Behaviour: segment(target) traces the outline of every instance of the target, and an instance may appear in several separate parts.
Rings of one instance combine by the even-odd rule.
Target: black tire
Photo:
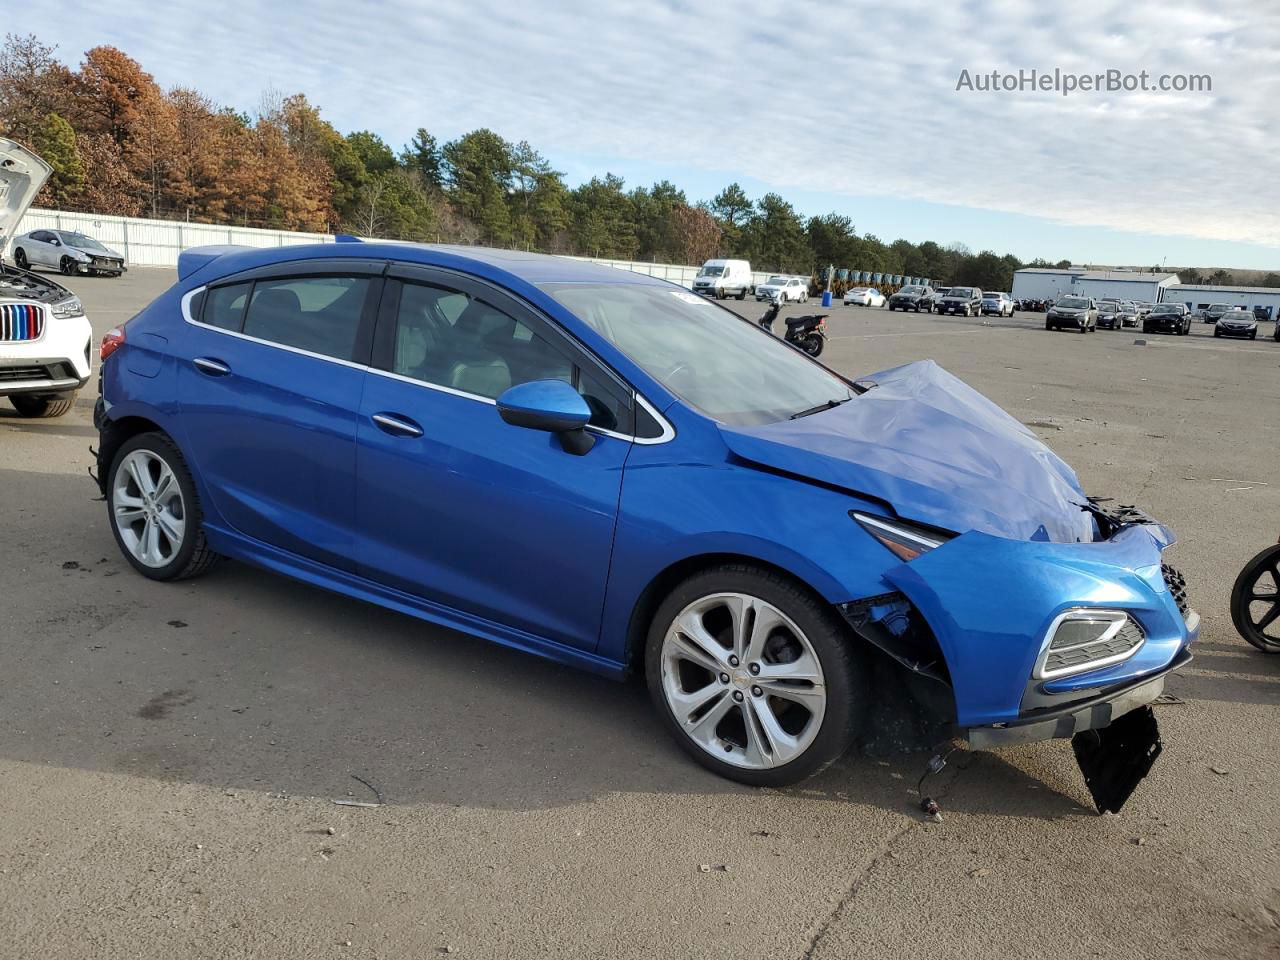
[[[747,288],[745,287],[737,294],[737,299],[740,301],[744,301],[747,293]]]
[[[63,256],[60,261],[59,268],[60,272],[64,275],[71,275],[75,272],[74,261],[68,256]]]
[[[1233,622],[1237,630],[1244,639],[1262,652],[1271,654],[1280,653],[1280,615],[1268,624],[1259,626],[1262,620],[1280,608],[1280,593],[1266,594],[1274,598],[1269,611],[1265,611],[1255,620],[1250,607],[1257,595],[1256,588],[1260,579],[1269,574],[1273,582],[1273,588],[1280,588],[1280,543],[1263,550],[1248,562],[1239,574],[1232,589],[1230,607]]]
[[[660,719],[681,747],[702,766],[728,779],[753,786],[783,787],[817,774],[845,753],[860,731],[866,713],[870,669],[863,651],[830,606],[788,577],[744,564],[725,564],[694,575],[675,588],[657,610],[647,636],[645,662],[647,685]],[[820,663],[828,696],[821,726],[812,744],[797,758],[781,766],[760,770],[745,769],[720,760],[692,742],[673,717],[662,688],[662,645],[668,627],[680,612],[699,598],[730,591],[760,598],[778,608],[805,633]]]
[[[1257,334],[1255,330],[1250,336],[1251,341],[1252,340],[1256,340]]]
[[[70,411],[74,403],[74,395],[44,395],[14,394],[9,397],[11,403],[20,416],[26,418],[53,418],[62,416]]]
[[[816,358],[820,356],[823,350],[824,344],[824,338],[815,334],[805,337],[799,344],[802,350],[811,357]]]
[[[16,266],[24,271],[30,269],[30,265],[24,250],[21,248],[16,248],[14,252],[14,261]]]
[[[220,558],[208,545],[202,523],[203,515],[195,485],[181,452],[167,435],[157,432],[149,432],[130,438],[116,451],[107,478],[107,502],[108,523],[120,551],[137,572],[150,579],[167,582],[193,578],[207,572]],[[123,541],[115,519],[113,499],[116,487],[116,476],[125,457],[136,450],[145,450],[164,461],[175,476],[183,497],[185,526],[190,533],[184,536],[182,544],[169,563],[161,567],[150,567],[135,558]]]
[[[1215,329],[1213,336],[1217,338],[1221,336],[1220,331],[1219,331]]]
[[[1046,331],[1052,331],[1054,328],[1052,322],[1046,319],[1045,323],[1045,327]]]

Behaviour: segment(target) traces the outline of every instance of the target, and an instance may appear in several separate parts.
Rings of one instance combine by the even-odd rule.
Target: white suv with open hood
[[[59,417],[71,409],[76,392],[88,381],[91,371],[91,327],[78,297],[57,282],[4,263],[5,250],[25,212],[52,171],[41,158],[14,141],[0,138],[0,397],[7,397],[20,415],[27,417]]]

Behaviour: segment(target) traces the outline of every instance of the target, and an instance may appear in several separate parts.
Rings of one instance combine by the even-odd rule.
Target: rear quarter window
[[[201,297],[201,303],[196,313],[202,323],[229,331],[240,332],[243,326],[244,312],[252,283],[242,283],[209,289]]]

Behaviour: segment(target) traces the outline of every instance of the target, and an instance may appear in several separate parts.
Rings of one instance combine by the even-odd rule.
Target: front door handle
[[[384,432],[394,436],[417,438],[423,436],[424,431],[417,423],[403,416],[387,413],[378,413],[371,416],[372,421]]]
[[[230,367],[222,362],[211,358],[201,357],[193,358],[193,365],[203,373],[212,376],[219,377],[229,375],[231,371]]]

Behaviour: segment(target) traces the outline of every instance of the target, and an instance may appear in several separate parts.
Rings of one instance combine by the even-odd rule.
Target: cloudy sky
[[[398,148],[422,125],[443,140],[485,125],[511,140],[528,139],[574,182],[609,169],[635,184],[670,178],[696,201],[738,179],[753,197],[777,189],[807,215],[836,209],[883,239],[961,241],[972,248],[1093,263],[1222,265],[1280,270],[1280,1],[1186,2],[1079,0],[1069,4],[974,0],[955,2],[712,2],[599,0],[314,0],[308,3],[115,0],[110,4],[43,0],[26,6],[12,29],[35,33],[73,65],[89,46],[112,43],[134,57],[165,86],[193,86],[219,102],[252,111],[264,88],[305,92],[340,130],[371,129]],[[956,89],[962,74],[1030,71],[1079,73],[1209,74],[1212,92],[986,92]]]

